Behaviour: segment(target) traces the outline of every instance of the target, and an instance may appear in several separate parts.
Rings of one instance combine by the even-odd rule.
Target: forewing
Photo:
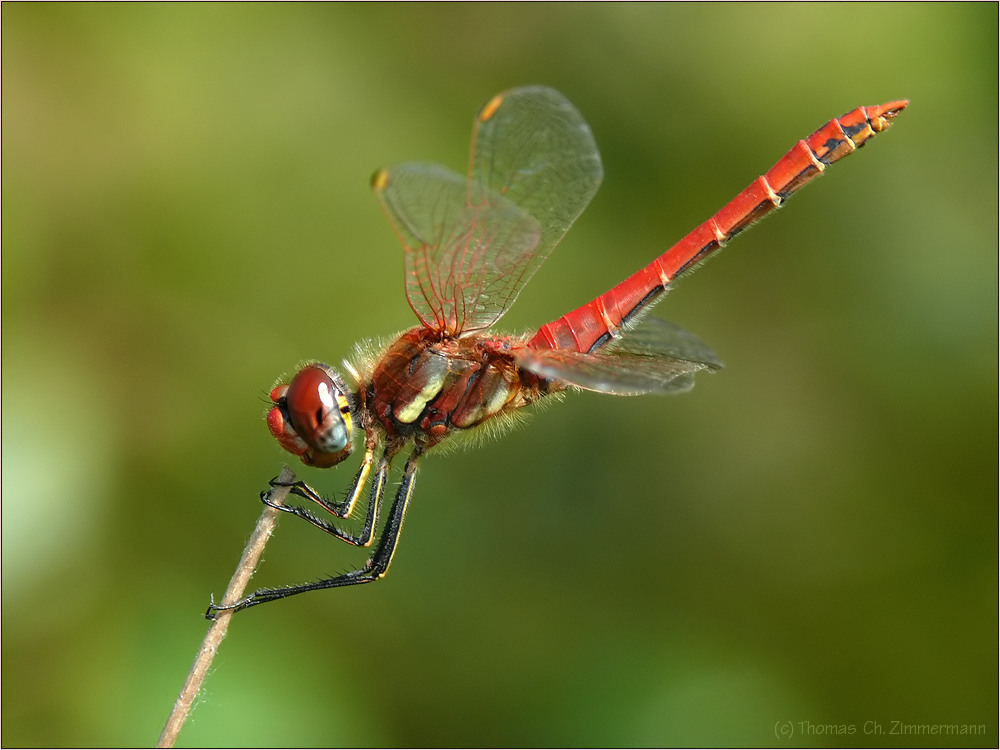
[[[506,278],[512,259],[529,255],[539,244],[541,232],[538,222],[505,199],[497,197],[490,201],[471,205],[468,200],[468,180],[438,165],[425,163],[407,163],[377,172],[373,182],[376,195],[390,219],[405,248],[405,291],[411,307],[425,326],[451,335],[488,326],[499,316],[490,302],[498,298],[497,280]]]
[[[481,196],[499,195],[516,205],[540,222],[542,239],[530,258],[521,261],[530,269],[518,285],[518,290],[551,251],[590,202],[600,185],[603,173],[599,152],[591,130],[579,112],[562,94],[550,88],[536,86],[515,89],[499,95],[485,105],[476,121],[470,165],[470,186]]]
[[[487,328],[499,319],[595,193],[603,176],[600,159],[592,134],[581,115],[560,93],[544,87],[527,87],[500,94],[485,105],[476,120],[468,179],[441,167],[422,163],[403,164],[377,173],[373,183],[377,195],[406,248],[406,292],[411,306],[424,324],[452,335]]]
[[[560,349],[524,349],[517,354],[517,361],[520,366],[544,378],[562,381],[583,389],[618,395],[635,395],[647,393],[669,393],[687,390],[694,386],[694,376],[697,372],[722,368],[722,362],[699,338],[676,325],[656,318],[647,318],[638,326],[607,346],[594,352],[584,353]]]

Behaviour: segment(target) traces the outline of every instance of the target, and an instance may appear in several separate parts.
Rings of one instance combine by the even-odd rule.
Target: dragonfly
[[[438,445],[474,431],[507,425],[522,408],[574,388],[616,395],[682,392],[692,387],[696,373],[721,369],[723,363],[698,337],[673,324],[646,314],[677,278],[696,267],[743,230],[781,205],[795,192],[887,128],[909,102],[905,100],[854,109],[801,140],[723,208],[650,263],[599,297],[524,336],[491,331],[591,200],[603,179],[603,166],[591,129],[576,108],[560,93],[549,87],[533,86],[511,89],[488,100],[475,119],[467,176],[432,163],[410,162],[378,170],[371,185],[404,249],[405,295],[419,323],[382,347],[366,342],[343,364],[347,377],[321,361],[308,362],[289,382],[271,389],[267,426],[281,447],[311,467],[335,468],[363,443],[364,455],[355,478],[341,501],[330,500],[300,480],[288,485],[290,494],[308,501],[337,519],[350,519],[367,486],[370,492],[360,532],[352,532],[302,506],[273,503],[268,492],[261,494],[263,502],[302,519],[338,539],[360,547],[375,547],[365,563],[356,570],[297,585],[260,589],[232,605],[211,605],[209,614],[222,609],[240,610],[305,592],[373,582],[384,577],[393,558],[413,492],[419,459]],[[401,477],[380,535],[379,518],[394,460],[408,450]]]

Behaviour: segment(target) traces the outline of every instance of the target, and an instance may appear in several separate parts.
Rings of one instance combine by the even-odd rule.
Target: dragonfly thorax
[[[466,337],[436,337],[425,329],[417,328],[406,332],[391,344],[375,368],[366,393],[366,404],[388,437],[411,438],[429,448],[455,431],[471,429],[494,417],[526,406],[544,395],[538,379],[520,370],[514,363],[511,346],[522,343],[509,337],[474,335]]]
[[[288,385],[278,385],[270,393],[273,404],[267,415],[267,423],[272,434],[286,450],[300,457],[304,463],[324,468],[335,465],[349,456],[353,448],[352,441],[353,418],[347,388],[342,378],[333,368],[321,363],[315,363],[302,368]]]

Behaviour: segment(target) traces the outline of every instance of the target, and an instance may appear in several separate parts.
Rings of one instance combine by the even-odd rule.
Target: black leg
[[[349,491],[343,502],[339,503],[327,499],[304,482],[298,481],[290,484],[290,493],[314,502],[335,516],[346,519],[350,516],[367,480],[373,460],[374,452],[374,446],[369,446],[366,451],[365,457]],[[271,487],[282,486],[275,477],[270,483]]]
[[[369,503],[363,528],[359,534],[355,535],[341,529],[329,522],[323,520],[304,508],[290,505],[280,505],[272,503],[267,492],[261,494],[262,502],[281,511],[297,516],[337,538],[357,546],[366,547],[371,544],[377,524],[379,509],[392,455],[385,454],[380,461],[372,485]],[[369,449],[349,491],[343,503],[334,503],[323,498],[320,494],[303,482],[297,482],[290,485],[290,493],[314,502],[335,516],[345,519],[349,517],[367,481],[373,459],[373,451]],[[273,479],[272,486],[279,486]]]
[[[417,460],[422,450],[417,447],[407,461],[399,487],[392,505],[389,516],[374,552],[361,569],[318,581],[274,589],[260,589],[235,604],[225,607],[212,604],[206,614],[207,619],[213,619],[215,612],[227,609],[238,611],[305,592],[366,583],[381,579],[386,574],[394,554],[409,501],[413,491]],[[386,476],[383,470],[383,463],[387,471],[389,458],[383,457],[373,485],[373,503],[376,487],[380,495],[384,489]]]

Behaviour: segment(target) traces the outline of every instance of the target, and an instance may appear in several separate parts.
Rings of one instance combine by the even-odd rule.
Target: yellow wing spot
[[[386,169],[380,169],[372,176],[372,185],[373,189],[380,192],[385,190],[387,188],[389,181],[389,175]]]
[[[503,95],[497,95],[486,104],[481,111],[479,118],[481,122],[485,122],[492,118],[500,106],[503,101]]]

